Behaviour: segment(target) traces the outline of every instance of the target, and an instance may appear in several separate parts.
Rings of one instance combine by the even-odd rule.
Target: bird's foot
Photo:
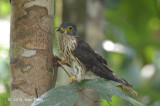
[[[64,65],[68,64],[67,63],[67,61],[66,60],[62,58],[61,60],[61,64]]]
[[[69,80],[71,84],[73,82],[77,79],[76,78],[75,75],[74,77],[73,75],[72,78],[71,76]]]

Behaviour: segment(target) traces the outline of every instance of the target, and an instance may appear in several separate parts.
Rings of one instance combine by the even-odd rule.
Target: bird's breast
[[[60,50],[62,53],[64,57],[67,61],[70,65],[71,63],[74,59],[73,53],[77,45],[76,42],[77,44],[76,40],[77,39],[71,36],[67,36],[63,35],[65,36],[60,36],[62,37],[60,42],[59,43]]]

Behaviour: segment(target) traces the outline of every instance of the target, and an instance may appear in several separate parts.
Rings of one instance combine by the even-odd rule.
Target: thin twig
[[[56,27],[54,28],[58,28],[60,27]]]
[[[112,106],[109,101],[106,100],[110,106]]]
[[[64,67],[60,64],[60,67],[64,68],[63,69],[69,77],[71,77]]]
[[[58,62],[58,57],[53,55],[53,60],[52,58],[54,70],[53,80],[53,84],[52,87],[54,88],[56,84],[56,81],[58,72],[58,68],[60,64]]]
[[[36,98],[38,98],[38,95],[37,88],[35,88]]]
[[[52,58],[54,70],[53,81],[53,86],[52,87],[54,88],[56,84],[56,82],[58,71],[58,67],[62,67],[63,69],[69,77],[71,77],[64,67],[58,62],[61,62],[63,60],[57,56],[54,56],[53,54],[53,60]],[[69,67],[71,66],[68,64],[64,64]]]
[[[53,89],[55,87],[56,83],[57,76],[58,72],[58,67],[55,66],[54,69],[53,82]]]
[[[6,92],[5,104],[5,106],[7,106],[7,94]]]

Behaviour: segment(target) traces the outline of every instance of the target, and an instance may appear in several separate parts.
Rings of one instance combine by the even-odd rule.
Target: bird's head
[[[58,32],[62,33],[66,35],[73,36],[78,36],[76,25],[75,25],[71,23],[63,22],[56,32]]]

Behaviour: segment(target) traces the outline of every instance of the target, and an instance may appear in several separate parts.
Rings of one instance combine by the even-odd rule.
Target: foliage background
[[[160,106],[160,83],[159,85],[160,79],[160,0],[107,0],[105,7],[105,40],[103,41],[109,40],[108,45],[113,48],[107,48],[102,44],[104,50],[104,55],[108,62],[110,66],[116,73],[124,78],[129,80],[134,86],[134,90],[138,92],[139,96],[134,98],[146,105],[151,106]],[[9,34],[5,35],[6,33],[1,30],[5,30],[4,23],[3,21],[9,21],[10,13],[10,5],[8,0],[0,0],[0,30],[5,33],[1,33],[0,48],[0,106],[3,106],[5,103],[7,106],[10,104],[8,100],[10,94],[9,69],[9,47],[5,45],[9,44],[9,37],[8,39]],[[113,95],[112,100],[113,100],[112,105],[115,106],[120,105],[124,106],[124,103],[120,99]],[[109,105],[106,101],[102,100],[100,104],[102,106]],[[118,52],[115,48],[116,45],[120,45],[122,48]],[[7,44],[3,40],[8,38]],[[54,20],[55,22],[59,19],[55,18]]]

